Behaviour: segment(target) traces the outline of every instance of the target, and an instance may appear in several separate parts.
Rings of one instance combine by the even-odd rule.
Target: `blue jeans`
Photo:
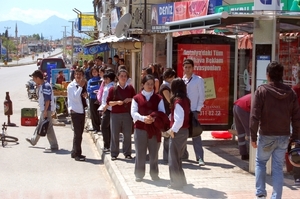
[[[283,174],[283,167],[285,155],[289,141],[289,136],[269,136],[259,135],[258,140],[258,145],[256,155],[256,166],[255,170],[256,184],[256,196],[262,196],[260,195],[268,196],[265,188],[266,180],[266,164],[272,155],[272,169],[271,167],[273,191],[271,198],[274,199],[281,199],[282,195],[283,179],[284,179]]]

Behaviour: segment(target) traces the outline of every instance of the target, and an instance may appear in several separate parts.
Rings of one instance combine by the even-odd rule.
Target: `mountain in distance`
[[[63,38],[63,33],[65,29],[64,26],[68,26],[66,28],[66,36],[71,36],[72,25],[71,20],[66,20],[53,15],[46,20],[41,23],[34,25],[28,24],[24,22],[18,20],[14,20],[0,21],[0,33],[4,33],[6,29],[5,27],[9,27],[8,32],[10,37],[15,37],[15,28],[17,23],[18,33],[18,37],[22,35],[26,36],[27,35],[40,34],[41,37],[41,33],[45,39],[50,40],[52,36],[52,40],[59,39]],[[74,29],[74,36],[81,36],[78,32]],[[76,19],[72,19],[73,22]]]

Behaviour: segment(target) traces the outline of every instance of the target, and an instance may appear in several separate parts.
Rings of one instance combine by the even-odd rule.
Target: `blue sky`
[[[76,18],[77,16],[73,9],[76,8],[84,13],[89,12],[93,12],[93,3],[92,5],[93,0],[1,0],[0,7],[0,21],[13,20],[19,20],[31,24],[37,24],[45,20],[51,16],[55,15],[59,17],[67,20]]]

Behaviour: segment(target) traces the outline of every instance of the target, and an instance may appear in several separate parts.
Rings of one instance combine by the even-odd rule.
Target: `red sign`
[[[190,44],[178,44],[178,57],[177,64],[178,62],[177,72],[179,77],[183,77],[183,61],[188,58],[194,60],[194,74],[201,76],[205,82],[205,99],[204,106],[201,111],[199,120],[202,125],[227,125],[229,116],[229,92],[230,70],[230,45],[212,45]]]
[[[174,2],[174,21],[192,18],[196,17],[203,16],[207,15],[208,9],[209,0],[195,0],[194,1],[176,2]],[[198,30],[185,31],[181,31],[173,33],[174,38],[175,37],[185,35],[196,34],[200,34],[204,32],[204,30],[202,29],[196,29]]]

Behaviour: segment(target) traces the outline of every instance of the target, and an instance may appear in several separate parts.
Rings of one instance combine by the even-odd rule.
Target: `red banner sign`
[[[209,0],[195,0],[194,1],[176,2],[174,2],[174,21],[192,18],[196,17],[203,16],[207,15],[208,9]],[[185,31],[181,31],[174,33],[173,34],[174,37],[185,35],[194,34],[200,34],[204,32],[204,30],[202,29],[196,29],[198,30]]]
[[[178,62],[177,72],[179,77],[183,77],[183,61],[188,58],[194,60],[194,73],[200,76],[204,79],[205,83],[205,97],[206,99],[200,115],[199,120],[202,125],[228,125],[229,103],[229,92],[230,70],[230,45],[212,45],[190,44],[178,44],[178,57],[177,64]]]

